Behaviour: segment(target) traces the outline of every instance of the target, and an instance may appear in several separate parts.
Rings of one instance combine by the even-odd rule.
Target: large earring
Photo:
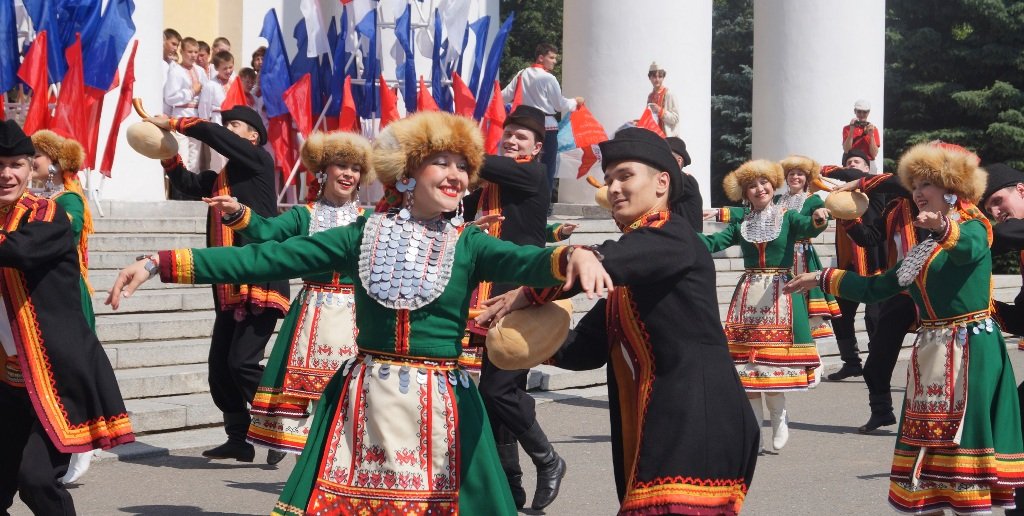
[[[56,190],[56,185],[54,180],[56,175],[57,169],[55,165],[51,163],[48,167],[48,177],[44,189],[47,192],[52,192]]]
[[[318,185],[318,199],[322,198],[324,194],[325,185],[327,177],[326,171],[321,170],[316,173],[316,178]]]
[[[954,193],[947,193],[943,195],[944,202],[945,201],[948,205],[952,206],[957,202],[958,198],[958,196]]]
[[[407,177],[403,177],[396,185],[396,189],[405,196],[403,208],[399,211],[399,218],[403,220],[408,220],[411,216],[411,211],[414,201],[414,189],[417,181],[413,178]]]
[[[450,220],[451,225],[456,227],[460,226],[465,222],[464,215],[464,206],[463,201],[460,197],[460,200],[458,206],[454,216]]]

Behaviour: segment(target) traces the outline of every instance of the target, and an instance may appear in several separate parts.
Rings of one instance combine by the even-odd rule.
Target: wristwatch
[[[151,278],[159,274],[159,268],[156,262],[152,259],[152,255],[140,255],[136,257],[136,261],[146,260],[144,267],[150,278]]]

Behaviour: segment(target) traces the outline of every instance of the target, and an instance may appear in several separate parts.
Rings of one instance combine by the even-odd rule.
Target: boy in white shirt
[[[223,51],[214,54],[211,63],[215,73],[207,83],[200,94],[198,110],[200,117],[217,124],[221,125],[221,108],[231,84],[234,64],[232,53]],[[204,145],[208,149],[209,155],[207,169],[218,171],[225,165],[227,160],[220,154]]]
[[[197,40],[188,36],[182,40],[181,49],[181,63],[170,63],[164,88],[164,101],[170,108],[172,118],[191,117],[198,117],[199,96],[207,79],[205,70],[196,65],[199,49]],[[179,144],[179,152],[187,170],[199,170],[200,142],[175,132],[173,133]],[[182,200],[184,195],[172,189],[171,198]]]

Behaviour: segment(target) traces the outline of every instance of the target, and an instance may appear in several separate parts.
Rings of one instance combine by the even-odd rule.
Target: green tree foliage
[[[563,0],[501,0],[500,5],[501,20],[504,20],[511,12],[515,12],[516,17],[508,38],[501,63],[500,76],[503,85],[517,72],[533,63],[535,48],[542,43],[551,43],[561,50],[562,34]],[[561,63],[551,72],[561,81]]]
[[[713,6],[713,16],[711,124],[711,202],[714,207],[731,204],[724,194],[721,184],[723,177],[751,157],[751,103],[752,93],[753,9],[752,0],[715,0]]]
[[[937,139],[961,144],[977,152],[985,163],[1005,162],[1017,168],[1024,167],[1024,74],[1024,2],[1008,0],[888,0],[887,5],[885,103],[886,170],[892,170],[900,153],[915,143]]]

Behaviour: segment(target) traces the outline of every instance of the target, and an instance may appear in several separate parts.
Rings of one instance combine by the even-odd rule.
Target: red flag
[[[351,78],[347,75],[343,84],[343,95],[338,126],[339,130],[361,133],[361,127],[356,109],[351,87]]]
[[[245,90],[240,77],[236,76],[232,81],[226,94],[225,98],[220,107],[221,111],[226,111],[231,109],[236,106],[247,106],[249,105]]]
[[[85,126],[79,128],[79,132],[82,139],[80,142],[84,147],[86,155],[83,164],[83,168],[95,169],[95,160],[96,162],[100,122],[102,112],[104,97],[106,92],[86,85],[84,89],[87,104],[84,113]]]
[[[2,93],[0,93],[0,120],[6,120],[5,109],[5,95]]]
[[[40,31],[31,45],[18,71],[18,76],[32,91],[32,97],[28,112],[22,129],[29,135],[48,126],[50,117],[48,99],[47,44],[47,31]]]
[[[89,154],[91,140],[89,126],[96,114],[96,108],[103,96],[87,94],[84,78],[80,35],[76,35],[75,43],[67,48],[65,54],[68,65],[67,71],[61,83],[60,90],[50,127],[54,132],[66,138],[74,139],[84,146],[86,153],[86,161],[85,166],[90,166],[93,158]]]
[[[641,117],[637,122],[637,127],[647,129],[659,135],[660,137],[665,138],[665,135],[655,119],[651,110],[648,106],[644,111]]]
[[[291,126],[291,115],[286,113],[269,119],[268,136],[268,141],[273,151],[276,167],[281,175],[281,179],[282,183],[287,180],[296,159],[296,155],[294,141],[294,132]]]
[[[452,83],[454,94],[454,105],[456,114],[472,118],[474,113],[476,102],[472,92],[464,82],[457,72],[452,72]]]
[[[571,135],[575,146],[581,150],[579,165],[576,178],[581,179],[589,173],[595,164],[599,163],[598,144],[608,139],[607,134],[604,129],[585,105],[580,105],[576,111],[568,114],[568,126],[560,130],[560,138],[562,131],[568,131]]]
[[[514,91],[513,99],[511,105],[511,109],[513,110],[517,107],[522,104],[522,98],[523,92],[522,79],[520,76],[520,79],[516,81],[516,87]]]
[[[417,111],[440,111],[438,106],[426,86],[423,76],[420,76],[419,85],[419,89],[417,93]]]
[[[380,129],[384,128],[390,123],[400,119],[398,108],[397,94],[389,87],[386,82],[382,73],[380,79],[380,101],[381,105],[380,124]]]
[[[123,79],[109,134],[105,145],[103,157],[99,169],[104,176],[111,177],[112,164],[116,149],[117,139],[121,123],[126,119],[132,109],[133,88],[135,80],[134,67],[134,61],[139,40],[135,40],[129,58],[127,62]]]
[[[313,122],[311,112],[312,108],[311,99],[311,77],[309,73],[306,73],[297,81],[288,88],[283,94],[282,99],[303,138],[307,138],[312,129]]]
[[[494,91],[487,109],[483,117],[482,126],[484,130],[485,140],[485,152],[489,154],[496,154],[501,140],[506,114],[502,101],[501,91],[499,82],[495,79],[494,86]]]

